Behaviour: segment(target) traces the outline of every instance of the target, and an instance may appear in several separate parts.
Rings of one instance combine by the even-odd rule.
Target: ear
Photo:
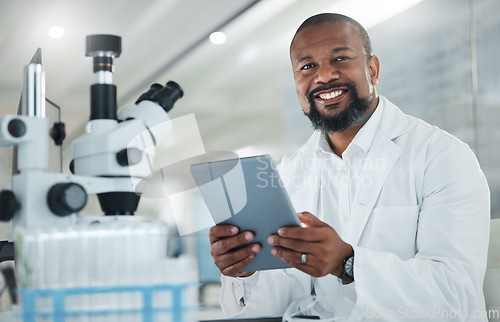
[[[376,55],[372,55],[367,64],[370,75],[371,83],[373,85],[377,85],[380,74],[380,62],[377,56]]]

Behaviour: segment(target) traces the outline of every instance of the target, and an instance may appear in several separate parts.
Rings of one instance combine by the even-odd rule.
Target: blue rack
[[[190,310],[196,310],[200,308],[199,306],[187,306],[183,305],[182,300],[184,290],[188,287],[198,286],[198,283],[186,283],[182,284],[172,284],[127,286],[97,287],[89,287],[50,289],[44,289],[22,288],[16,291],[22,298],[22,307],[21,312],[17,313],[15,317],[22,318],[22,322],[35,322],[37,317],[46,318],[51,318],[53,322],[66,322],[66,317],[87,316],[93,316],[115,314],[141,314],[143,322],[153,322],[156,313],[163,312],[171,312],[172,321],[179,322],[184,321],[184,312]],[[83,295],[114,293],[131,293],[133,292],[141,294],[142,300],[142,308],[91,309],[85,310],[68,310],[65,305],[65,301],[68,296]],[[171,305],[167,307],[153,305],[153,297],[155,293],[161,292],[170,291],[172,301]],[[36,299],[47,298],[52,299],[52,311],[36,311]]]

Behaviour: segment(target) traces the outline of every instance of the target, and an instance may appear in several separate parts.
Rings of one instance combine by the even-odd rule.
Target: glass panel
[[[449,132],[472,146],[474,141],[471,77],[471,66],[469,20],[469,0],[446,0],[444,1],[425,1],[418,5],[370,30],[375,54],[379,56],[381,63],[381,74],[378,91],[398,106],[406,113],[422,119]]]
[[[485,173],[489,183],[491,194],[491,202],[492,218],[500,218],[500,169],[499,165],[500,157],[500,129],[499,125],[500,115],[500,62],[499,58],[500,50],[500,20],[497,15],[500,9],[500,2],[496,0],[475,0],[473,9],[474,13],[476,33],[478,89],[477,110],[477,118],[478,124],[477,128],[480,163]]]

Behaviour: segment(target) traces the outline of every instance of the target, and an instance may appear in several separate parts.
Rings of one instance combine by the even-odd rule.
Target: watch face
[[[344,266],[345,274],[350,277],[353,277],[353,266],[354,256],[351,256],[345,261]]]

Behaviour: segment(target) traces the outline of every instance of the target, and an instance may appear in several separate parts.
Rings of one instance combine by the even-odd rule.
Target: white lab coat
[[[298,297],[310,294],[313,282],[316,293],[350,297],[367,318],[398,321],[408,318],[442,321],[451,320],[486,321],[482,288],[486,265],[490,221],[489,192],[487,182],[473,153],[467,145],[447,133],[420,120],[406,115],[381,95],[380,100],[384,107],[381,121],[361,174],[369,183],[359,185],[355,193],[349,232],[340,236],[353,246],[355,255],[354,266],[355,282],[345,286],[333,275],[315,279],[295,269],[261,271],[246,279],[222,277],[221,304],[226,315],[243,316],[282,315],[289,304]],[[280,163],[280,172],[296,210],[317,213],[321,161],[312,150],[320,132],[315,132],[306,144]],[[328,223],[329,218],[319,218]]]

